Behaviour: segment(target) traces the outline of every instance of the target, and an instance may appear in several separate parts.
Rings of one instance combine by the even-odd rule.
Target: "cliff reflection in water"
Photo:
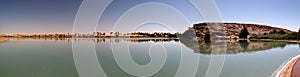
[[[211,53],[212,51],[212,45],[211,43],[207,43],[199,41],[192,40],[186,41],[188,40],[180,40],[181,44],[182,43],[193,50],[194,50],[195,53],[208,54],[231,54],[246,53],[250,53],[260,51],[276,48],[283,48],[288,45],[291,44],[295,44],[297,45],[298,43],[289,42],[279,41],[250,41],[245,40],[235,41],[229,40],[226,42],[227,46],[226,53]],[[299,46],[300,48],[300,43]]]

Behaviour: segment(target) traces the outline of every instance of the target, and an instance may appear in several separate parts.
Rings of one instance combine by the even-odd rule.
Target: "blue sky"
[[[0,33],[65,33],[72,32],[73,25],[77,11],[82,1],[83,0],[1,0],[0,5]],[[249,23],[270,25],[276,27],[280,27],[296,31],[300,28],[300,9],[300,0],[237,0],[214,0],[222,16],[223,22],[236,22]],[[97,27],[97,31],[106,32],[110,32],[112,29],[114,24],[118,19],[121,15],[129,9],[139,4],[149,2],[156,2],[163,3],[175,8],[183,14],[191,23],[195,23],[204,22],[201,16],[193,5],[186,0],[115,0],[108,6],[101,18]],[[150,26],[146,28],[151,28]]]

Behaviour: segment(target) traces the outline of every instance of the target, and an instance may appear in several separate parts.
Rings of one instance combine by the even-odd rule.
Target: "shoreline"
[[[296,62],[300,60],[300,55],[297,56],[292,58],[288,60],[289,61],[282,64],[284,65],[280,65],[282,66],[276,71],[274,73],[272,77],[291,77],[293,68]]]
[[[3,38],[3,40],[5,39],[7,40],[12,38],[13,39],[17,38],[20,39],[71,39],[76,38],[74,39],[79,38],[84,38],[99,39],[181,39],[178,37],[126,37],[120,36],[122,37],[0,37],[0,42]],[[231,40],[240,41],[246,40],[249,41],[276,41],[289,42],[296,43],[300,43],[300,39],[298,40],[285,40],[269,39],[225,39],[226,42],[226,40],[229,41],[233,41]]]
[[[300,40],[283,40],[269,39],[251,39],[249,40],[258,41],[276,41],[289,42],[296,43],[300,43]]]
[[[6,38],[2,39],[4,38],[0,38],[0,43],[8,41],[8,39]]]

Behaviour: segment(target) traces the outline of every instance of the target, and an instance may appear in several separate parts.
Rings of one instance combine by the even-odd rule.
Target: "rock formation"
[[[249,31],[250,35],[250,36],[259,35],[267,34],[273,31],[283,31],[289,34],[295,33],[295,32],[285,29],[274,27],[263,25],[255,24],[251,24],[235,23],[220,23],[214,22],[208,23],[209,22],[205,23],[194,24],[192,28],[188,28],[191,29],[193,29],[195,34],[196,34],[197,38],[198,39],[203,40],[204,36],[210,32],[210,26],[214,26],[216,25],[221,26],[223,27],[225,31],[224,32],[226,33],[226,37],[224,38],[238,38],[239,34],[244,27]],[[187,30],[187,31],[182,34],[185,35],[189,35],[192,33],[188,33],[192,30]]]

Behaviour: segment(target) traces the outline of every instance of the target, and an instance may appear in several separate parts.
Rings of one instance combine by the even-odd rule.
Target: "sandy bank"
[[[8,41],[8,39],[6,39],[0,38],[0,43]]]
[[[294,57],[287,62],[285,63],[284,64],[280,69],[277,69],[279,70],[275,72],[272,77],[291,77],[291,74],[294,66],[297,61],[300,60],[300,55],[299,55],[295,57]]]

